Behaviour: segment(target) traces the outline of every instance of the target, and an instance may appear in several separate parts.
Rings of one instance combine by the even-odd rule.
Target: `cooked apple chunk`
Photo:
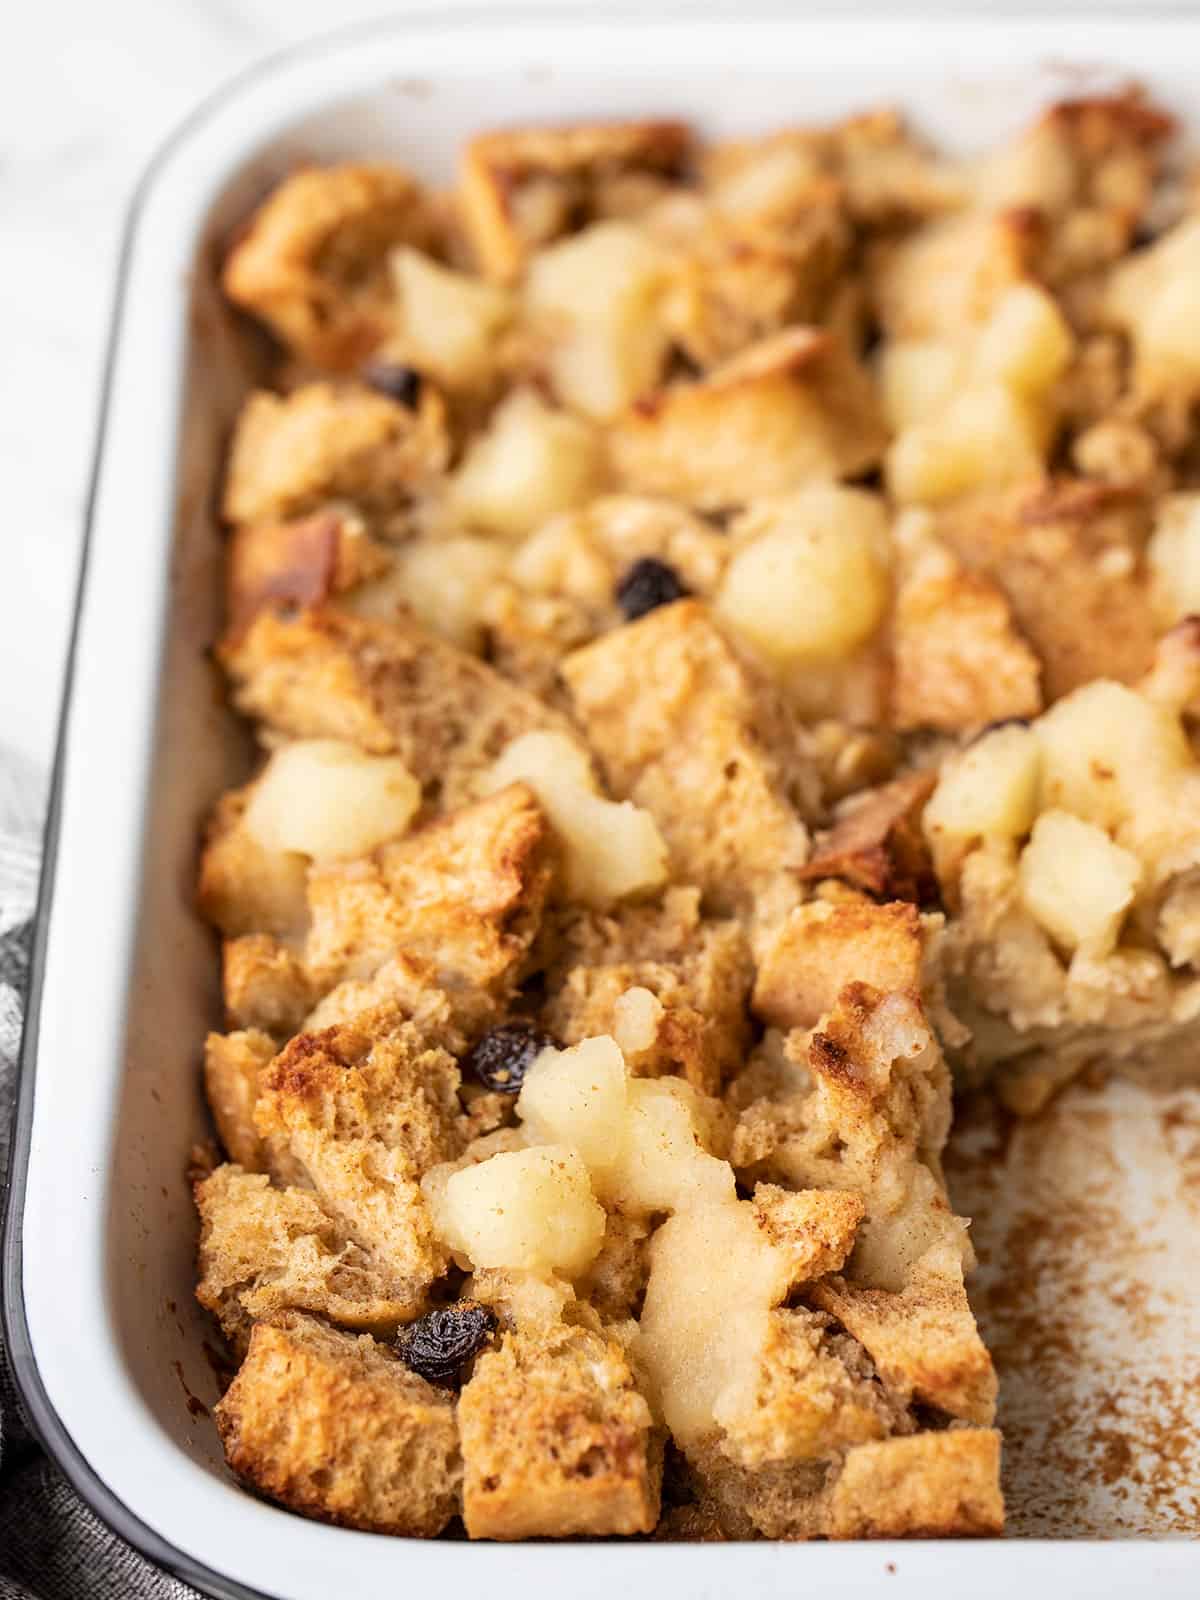
[[[274,753],[251,789],[242,824],[264,848],[323,859],[364,855],[380,844],[405,832],[420,806],[420,786],[399,758],[365,755],[357,746],[330,739],[300,740]]]
[[[601,486],[602,462],[598,440],[588,425],[572,414],[550,408],[532,390],[514,391],[492,418],[488,430],[474,440],[452,482],[453,510],[468,525],[507,540],[518,540],[549,518],[590,498]]]

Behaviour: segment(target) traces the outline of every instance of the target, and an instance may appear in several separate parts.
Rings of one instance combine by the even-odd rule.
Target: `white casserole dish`
[[[914,1597],[935,1582],[982,1598],[1065,1587],[1094,1594],[1194,1594],[1200,1586],[1200,1548],[1189,1541],[808,1546],[619,1544],[506,1547],[390,1540],[318,1525],[251,1498],[224,1471],[213,1425],[188,1396],[210,1403],[218,1391],[204,1351],[212,1332],[192,1301],[194,1231],[184,1172],[189,1145],[209,1132],[198,1088],[197,1044],[218,1013],[214,945],[190,909],[197,827],[212,797],[245,767],[245,741],[225,712],[204,650],[216,631],[221,547],[211,510],[223,436],[248,377],[212,285],[216,241],[298,157],[393,156],[428,178],[447,178],[460,140],[489,123],[631,114],[682,115],[720,133],[830,116],[886,101],[905,106],[935,139],[959,148],[1000,138],[1045,99],[1132,75],[1200,129],[1199,20],[872,18],[867,24],[750,9],[678,15],[442,11],[408,18],[296,52],[246,76],[197,112],[161,154],[140,190],[127,234],[43,884],[5,1242],[5,1332],[20,1386],[39,1432],[79,1491],[110,1524],[166,1567],[214,1595],[373,1600],[423,1586],[593,1600],[620,1591],[781,1596],[816,1587]]]

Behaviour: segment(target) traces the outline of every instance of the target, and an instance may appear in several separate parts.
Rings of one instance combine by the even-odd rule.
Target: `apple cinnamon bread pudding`
[[[305,1515],[382,1533],[500,1540],[628,1535],[705,1539],[994,1535],[1002,1530],[995,1373],[966,1296],[973,1249],[941,1173],[955,1084],[988,1085],[1025,1115],[1080,1072],[1192,1075],[1200,1038],[1200,757],[1200,190],[1170,165],[1171,119],[1135,93],[1055,105],[1008,147],[969,163],[939,157],[888,111],[716,145],[667,121],[490,131],[469,143],[450,193],[387,164],[350,163],[288,176],[253,214],[224,259],[225,295],[273,337],[271,373],[237,417],[224,484],[228,621],[215,656],[263,751],[254,772],[212,809],[199,864],[199,908],[221,935],[226,1030],[206,1041],[204,1079],[221,1149],[198,1163],[199,1299],[220,1323],[238,1369],[216,1412],[228,1464],[253,1489]]]

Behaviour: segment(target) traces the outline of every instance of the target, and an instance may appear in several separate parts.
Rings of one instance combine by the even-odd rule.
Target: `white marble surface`
[[[0,63],[0,302],[4,342],[0,365],[0,473],[6,509],[0,603],[0,748],[14,748],[43,773],[50,757],[99,394],[100,374],[120,226],[131,189],[152,151],[202,96],[245,65],[312,33],[381,13],[371,0],[116,0],[34,0],[10,16]],[[1092,0],[1071,0],[1057,9],[1083,9]],[[545,0],[549,4],[594,4],[596,0]]]

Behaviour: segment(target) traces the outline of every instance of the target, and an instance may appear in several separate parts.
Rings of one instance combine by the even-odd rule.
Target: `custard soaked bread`
[[[197,904],[222,939],[225,1024],[205,1044],[205,1086],[225,1159],[198,1176],[199,1293],[241,1365],[216,1414],[229,1465],[253,1489],[304,1515],[404,1536],[838,1539],[994,1535],[1002,1530],[995,1373],[967,1299],[973,1249],[941,1171],[955,1073],[1028,1113],[1083,1069],[1186,1075],[1200,1040],[1200,623],[1200,363],[1185,331],[1197,320],[1194,193],[1161,181],[1170,120],[1133,93],[1053,106],[1008,148],[966,163],[931,152],[890,111],[713,144],[665,119],[482,132],[447,193],[380,163],[302,170],[270,196],[230,248],[224,289],[281,347],[281,362],[236,421],[221,506],[228,526],[227,617],[215,656],[263,751],[254,771],[214,803],[201,850]]]

